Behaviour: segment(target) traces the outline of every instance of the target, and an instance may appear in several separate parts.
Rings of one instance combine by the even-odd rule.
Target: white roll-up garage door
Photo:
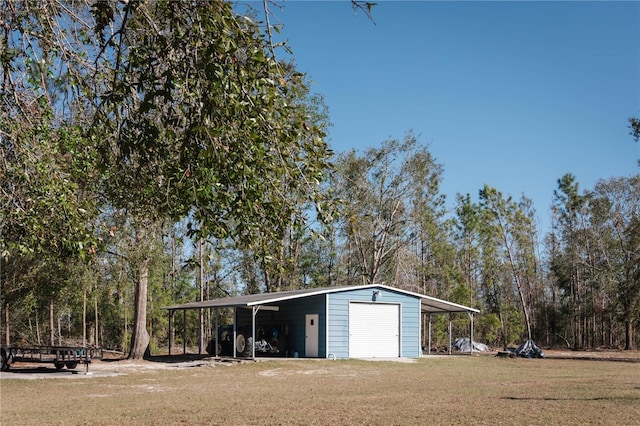
[[[350,302],[349,307],[349,357],[356,358],[391,357],[400,357],[400,306],[396,304],[366,303]]]

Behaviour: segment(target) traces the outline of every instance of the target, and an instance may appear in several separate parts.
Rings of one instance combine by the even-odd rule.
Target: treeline
[[[640,233],[640,176],[614,178],[598,182],[594,188],[582,191],[570,173],[560,178],[554,194],[552,230],[542,238],[538,235],[535,209],[527,197],[517,200],[485,185],[476,197],[458,194],[453,211],[448,209],[440,188],[443,168],[410,133],[402,140],[390,140],[363,153],[349,152],[335,156],[335,168],[325,188],[335,202],[335,220],[324,225],[312,224],[297,227],[291,222],[279,243],[264,251],[240,247],[229,239],[196,239],[189,237],[188,221],[168,221],[146,229],[149,246],[139,247],[134,228],[123,213],[115,210],[103,215],[97,227],[105,232],[103,249],[85,260],[42,264],[34,259],[3,257],[3,301],[12,328],[4,330],[14,342],[22,338],[33,343],[57,343],[84,336],[91,344],[128,351],[135,311],[136,262],[148,258],[148,327],[152,351],[165,350],[168,338],[168,313],[161,307],[184,302],[232,295],[315,287],[381,283],[475,307],[482,311],[475,323],[475,339],[497,347],[516,344],[530,337],[541,345],[577,348],[614,347],[632,349],[639,315],[640,283],[638,276]],[[198,346],[197,311],[187,313],[188,346]],[[448,338],[443,317],[434,326],[434,345],[445,345]],[[455,332],[465,335],[469,318],[455,318]],[[212,336],[213,318],[206,317],[206,335]],[[182,330],[183,316],[175,316],[177,330]],[[181,345],[181,333],[172,340]]]
[[[136,358],[165,346],[169,338],[166,305],[228,296],[312,287],[381,283],[475,307],[483,312],[476,321],[475,339],[496,346],[512,345],[530,337],[545,346],[562,345],[577,348],[606,346],[632,348],[640,315],[640,178],[636,176],[604,180],[583,191],[571,174],[560,177],[554,195],[552,229],[548,235],[539,235],[534,207],[528,198],[515,199],[485,184],[477,194],[458,194],[451,207],[440,190],[443,167],[411,133],[365,150],[333,155],[323,136],[330,119],[321,95],[310,93],[305,77],[291,63],[278,60],[269,27],[257,21],[255,12],[239,16],[228,3],[216,2],[8,2],[2,13],[2,82],[0,120],[0,210],[3,343],[57,344],[70,341],[121,350]],[[187,318],[176,317],[176,329],[187,319],[187,343],[175,335],[174,342],[198,346],[198,312],[189,312]],[[447,338],[443,319],[435,325],[435,344]],[[455,318],[456,333],[466,333],[468,317]],[[213,321],[205,311],[204,332],[211,337]],[[637,139],[637,119],[630,123]]]

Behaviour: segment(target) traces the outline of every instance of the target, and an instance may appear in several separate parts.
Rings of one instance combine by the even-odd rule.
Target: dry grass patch
[[[146,424],[243,424],[372,424],[515,424],[637,424],[640,418],[640,363],[554,359],[535,360],[517,359],[501,359],[485,356],[453,356],[421,359],[412,364],[388,362],[306,360],[247,363],[225,366],[207,363],[195,368],[135,369],[123,376],[86,378],[81,380],[1,380],[0,385],[1,399],[0,424]]]

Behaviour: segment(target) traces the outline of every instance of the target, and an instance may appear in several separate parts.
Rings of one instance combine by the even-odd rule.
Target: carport
[[[173,346],[172,337],[175,312],[183,311],[183,336],[186,336],[186,310],[214,309],[216,342],[212,355],[219,356],[219,310],[232,309],[233,324],[230,339],[233,345],[232,357],[238,356],[239,345],[244,346],[247,333],[252,339],[250,349],[245,356],[256,357],[256,324],[259,316],[286,323],[287,338],[291,346],[279,355],[336,358],[367,357],[366,346],[372,346],[371,341],[367,342],[367,327],[377,327],[372,332],[386,337],[389,347],[385,348],[392,356],[409,357],[418,357],[422,355],[422,346],[426,345],[430,354],[432,315],[448,315],[449,354],[452,347],[452,314],[467,313],[470,318],[470,337],[473,341],[473,316],[479,310],[443,300],[383,285],[352,286],[308,289],[231,297],[165,307],[169,313],[169,355]],[[377,357],[388,356],[382,351],[369,356]],[[199,352],[202,353],[202,336],[199,337]],[[183,344],[186,352],[186,337]],[[428,338],[423,343],[423,336]],[[245,326],[239,327],[241,321]]]
[[[261,311],[279,312],[278,302],[304,297],[311,294],[317,293],[319,289],[302,289],[304,290],[289,291],[229,297],[165,307],[169,312],[169,354],[170,356],[173,344],[171,339],[175,313],[182,310],[184,321],[183,337],[186,335],[186,310],[192,310],[215,309],[215,329],[216,341],[218,336],[219,322],[219,309],[230,308],[233,310],[233,333],[232,337],[233,347],[232,356],[236,357],[238,346],[238,310],[244,310],[249,311],[251,316],[251,336],[256,336],[256,316]],[[214,349],[214,356],[219,356],[219,349],[217,343]],[[252,348],[251,358],[255,358],[255,344]],[[199,341],[202,346],[202,337],[200,336]],[[183,351],[186,352],[186,347],[183,347]],[[199,347],[200,354],[203,348]]]
[[[479,310],[450,302],[426,296],[422,296],[421,303],[421,313],[423,322],[422,329],[426,331],[427,340],[425,343],[427,347],[427,353],[431,355],[432,315],[448,315],[448,353],[452,354],[452,324],[453,314],[460,313],[468,313],[470,320],[470,327],[469,332],[470,341],[473,342],[474,326],[474,314],[480,312]]]

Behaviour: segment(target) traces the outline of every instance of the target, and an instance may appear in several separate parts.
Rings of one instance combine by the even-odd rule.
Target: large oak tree
[[[323,202],[320,187],[330,154],[320,129],[309,122],[301,95],[306,92],[301,74],[279,62],[263,28],[249,17],[237,15],[229,2],[128,1],[124,2],[97,1],[91,4],[83,2],[16,2],[4,11],[5,32],[3,65],[6,94],[16,99],[27,99],[14,109],[20,113],[2,114],[9,124],[2,127],[19,128],[30,116],[19,108],[41,99],[54,118],[44,127],[57,130],[72,126],[83,129],[82,140],[98,151],[94,161],[88,163],[97,174],[100,189],[93,193],[105,207],[125,212],[136,230],[135,239],[142,246],[147,244],[148,229],[161,219],[189,217],[193,234],[233,239],[246,248],[270,238],[278,242],[286,225],[283,218],[302,217],[300,195],[320,207]],[[136,260],[136,311],[130,358],[142,358],[149,342],[146,330],[146,293],[149,259],[144,257]],[[30,138],[19,139],[9,132],[3,132],[3,144],[36,143]],[[41,244],[43,237],[34,232],[31,244]]]

